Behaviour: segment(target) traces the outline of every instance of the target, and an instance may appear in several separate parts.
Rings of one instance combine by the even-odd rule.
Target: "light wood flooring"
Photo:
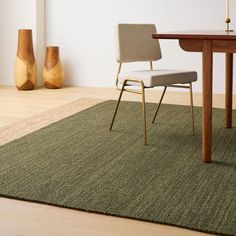
[[[203,233],[175,227],[132,220],[77,211],[39,204],[2,198],[0,198],[0,235],[5,236],[72,236],[76,235],[87,236],[145,236],[151,236],[155,235],[168,236],[176,235],[183,236],[208,235]],[[69,103],[81,98],[90,98],[117,99],[118,91],[114,89],[106,88],[90,88],[68,87],[58,90],[36,89],[38,90],[21,92],[12,87],[0,87],[0,127],[37,115],[49,110]],[[163,102],[165,103],[189,105],[189,94],[180,92],[168,92]],[[152,102],[157,102],[160,97],[160,91],[149,91],[147,94],[147,101]],[[214,107],[224,107],[224,95],[214,95]],[[125,100],[139,100],[140,96],[133,94],[129,94],[124,97]],[[201,94],[194,94],[195,105],[201,106]],[[234,97],[234,110],[236,107],[236,97]]]

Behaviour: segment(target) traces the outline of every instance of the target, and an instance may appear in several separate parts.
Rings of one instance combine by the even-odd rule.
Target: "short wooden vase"
[[[18,44],[17,53],[14,70],[14,78],[16,86],[18,90],[30,90],[34,89],[37,79],[37,69],[34,54],[33,48],[32,31],[31,29],[22,29],[18,31]]]
[[[57,89],[62,87],[63,86],[64,78],[64,72],[60,61],[59,48],[60,47],[51,46],[46,48],[46,59],[45,64],[43,70],[43,78],[45,87],[49,89]]]

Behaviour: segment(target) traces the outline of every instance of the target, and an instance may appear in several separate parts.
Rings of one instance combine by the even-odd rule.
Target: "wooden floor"
[[[42,88],[31,91],[18,91],[13,87],[0,87],[0,126],[3,126],[41,113],[46,111],[66,104],[81,98],[86,98],[117,99],[119,91],[115,89],[109,88],[89,88],[71,87],[67,87],[62,89],[54,90],[50,90]],[[168,91],[162,103],[189,105],[189,94],[184,92],[178,92]],[[158,102],[161,95],[161,91],[151,90],[147,90],[146,95],[146,102]],[[224,108],[224,95],[220,94],[214,95],[213,103],[213,107]],[[138,101],[141,99],[140,95],[133,94],[129,93],[125,93],[123,99],[133,101]],[[197,93],[194,93],[194,106],[201,106],[202,102],[201,94]],[[234,109],[236,109],[236,96],[234,96]]]
[[[178,235],[182,236],[193,235],[207,235],[207,234],[174,227],[114,217],[88,213],[61,208],[21,201],[0,198],[0,235],[7,236],[32,236],[30,235],[39,236],[47,235],[68,236],[76,235],[89,236],[119,236],[159,235],[163,236]],[[0,125],[1,127],[42,113],[49,110],[69,103],[81,98],[91,98],[116,99],[119,93],[114,89],[69,87],[58,90],[53,90],[39,89],[32,91],[22,92],[16,91],[15,87],[0,87]],[[189,105],[189,94],[184,93],[168,92],[164,101],[165,103]],[[151,91],[147,93],[147,101],[152,102],[157,102],[160,97],[160,91]],[[224,95],[214,95],[214,107],[224,107]],[[124,97],[125,100],[140,100],[139,95],[129,94]],[[194,94],[195,105],[201,106],[201,94]],[[236,97],[234,97],[234,104],[236,104]]]

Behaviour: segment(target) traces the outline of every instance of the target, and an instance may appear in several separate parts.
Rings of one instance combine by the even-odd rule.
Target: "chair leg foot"
[[[167,88],[167,85],[166,87],[165,85],[164,90],[162,94],[161,98],[159,102],[154,116],[152,121],[153,125],[155,121],[159,110],[162,103],[162,101],[166,92]]]
[[[142,88],[142,107],[143,117],[144,133],[144,144],[147,145],[147,134],[146,119],[146,112],[145,97],[145,91],[144,86],[145,85],[141,84]]]
[[[194,111],[193,98],[192,83],[190,83],[190,97],[191,109],[192,121],[192,125],[193,135],[195,135],[196,134],[195,129],[195,122]]]
[[[126,84],[125,82],[122,86],[122,89],[121,89],[119,97],[117,103],[114,113],[111,124],[109,130],[111,131],[113,127],[113,126],[117,113],[120,103],[124,90],[125,84]]]

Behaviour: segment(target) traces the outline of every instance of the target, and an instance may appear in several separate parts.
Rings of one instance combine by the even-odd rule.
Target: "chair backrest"
[[[147,61],[156,61],[162,58],[161,53],[160,45],[158,40],[152,38],[152,34],[156,32],[156,28],[154,24],[118,24],[117,29],[117,54],[116,58],[117,62],[122,63],[128,62]]]

